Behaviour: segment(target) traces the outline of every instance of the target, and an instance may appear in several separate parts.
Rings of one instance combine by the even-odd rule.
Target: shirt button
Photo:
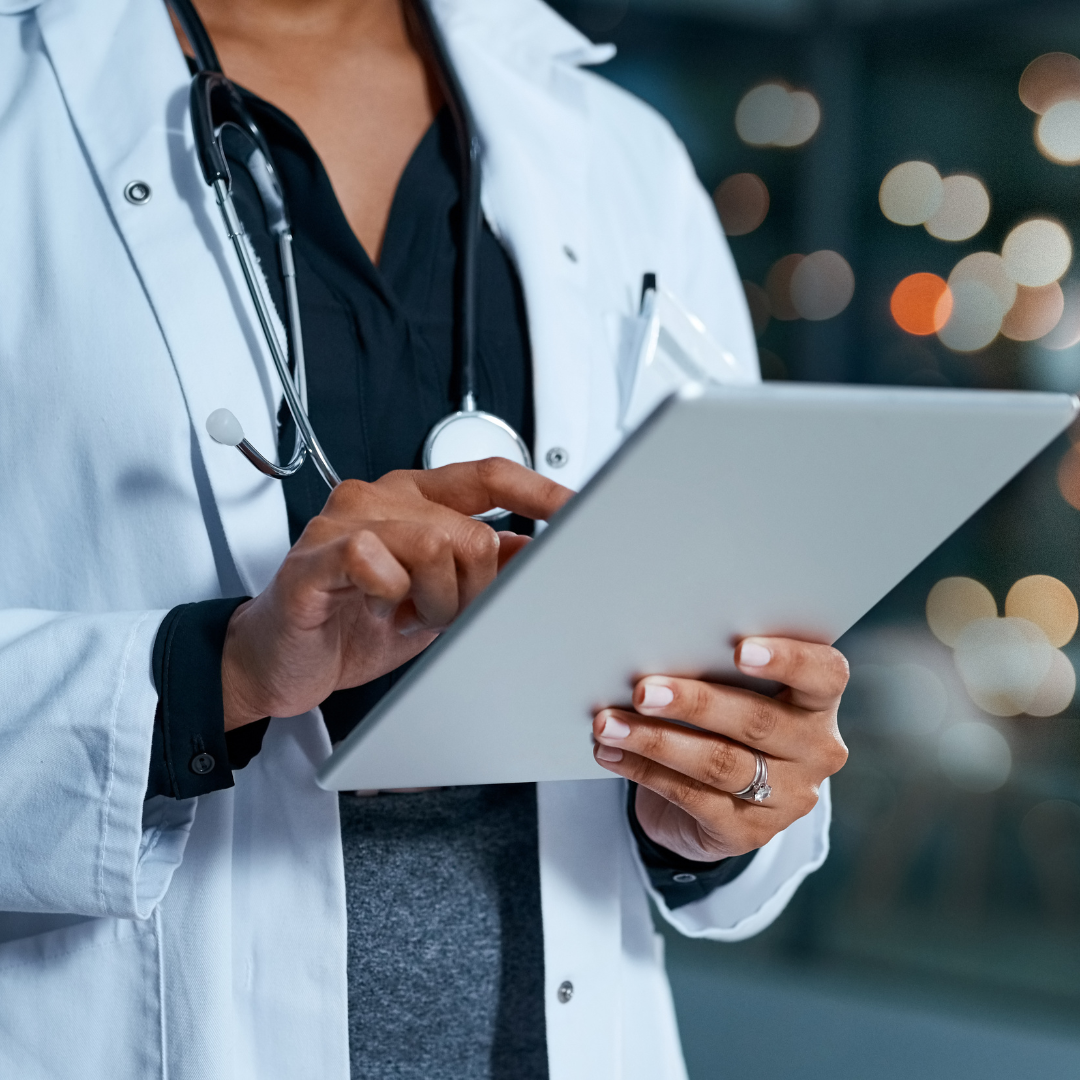
[[[574,987],[571,981],[562,981],[557,990],[557,998],[559,1002],[564,1004],[569,1002],[572,998],[574,993]]]
[[[204,775],[210,773],[215,768],[216,762],[214,756],[204,752],[198,754],[193,757],[190,763],[190,767],[193,772],[200,775]]]
[[[680,884],[687,884],[695,882],[697,878],[696,874],[685,872],[681,872],[673,875],[673,881]]]
[[[566,465],[568,461],[569,455],[567,450],[561,447],[556,446],[549,449],[545,455],[545,459],[548,465],[553,468],[560,468]]]
[[[124,189],[124,195],[127,201],[135,205],[143,205],[150,201],[152,193],[150,185],[143,181],[139,180],[135,180],[128,183]]]

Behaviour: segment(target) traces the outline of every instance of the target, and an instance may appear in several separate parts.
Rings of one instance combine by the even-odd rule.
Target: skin
[[[424,649],[528,541],[477,522],[470,516],[498,506],[545,521],[573,495],[568,489],[506,460],[491,459],[427,472],[395,471],[370,484],[348,479],[331,494],[323,512],[311,521],[265,591],[236,610],[228,628],[221,665],[226,729],[267,716],[297,716],[313,708],[333,691],[359,685],[392,670]],[[649,674],[634,687],[633,710],[603,709],[593,718],[597,761],[612,772],[638,782],[637,811],[643,828],[654,841],[689,859],[708,862],[758,848],[815,806],[821,782],[841,767],[848,756],[835,722],[847,664],[835,649],[788,639],[755,637],[735,647],[739,670],[785,684],[777,698],[704,682]],[[324,164],[353,232],[377,260],[400,174],[441,104],[433,73],[399,0],[197,0],[226,74],[292,116],[309,138]],[[753,747],[766,755],[774,795],[760,806],[731,797],[754,777]]]

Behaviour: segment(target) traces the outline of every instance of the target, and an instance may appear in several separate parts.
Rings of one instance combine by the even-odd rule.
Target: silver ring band
[[[765,757],[759,752],[755,750],[755,773],[751,782],[743,790],[732,793],[733,797],[757,803],[762,803],[772,795],[772,789],[768,783],[768,769]]]

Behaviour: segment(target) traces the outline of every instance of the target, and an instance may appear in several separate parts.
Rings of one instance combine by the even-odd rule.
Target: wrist
[[[258,708],[246,671],[240,632],[238,626],[252,601],[248,600],[237,608],[230,619],[226,633],[221,662],[221,681],[225,731],[230,731],[262,719],[267,715],[266,711]]]

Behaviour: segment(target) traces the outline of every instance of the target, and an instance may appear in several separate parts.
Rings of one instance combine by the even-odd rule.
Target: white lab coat
[[[262,753],[236,776],[236,787],[190,801],[144,800],[156,698],[149,657],[160,618],[177,603],[263,589],[289,546],[281,487],[205,435],[204,418],[221,405],[234,410],[257,446],[273,447],[277,387],[215,205],[196,168],[187,111],[188,74],[160,0],[0,0],[0,756],[0,1028],[0,1076],[29,1080],[64,1078],[247,1080],[347,1080],[344,888],[336,800],[312,779],[330,747],[318,714],[272,721]],[[607,56],[535,0],[438,0],[436,9],[485,142],[484,209],[523,279],[535,369],[537,456],[540,470],[578,487],[617,443],[618,361],[645,271],[654,271],[738,359],[746,379],[757,379],[754,340],[731,257],[683,148],[658,115],[581,66]],[[622,781],[546,783],[537,790],[551,1080],[662,1080],[684,1076],[672,1005],[646,901],[647,888],[625,820]],[[696,903],[661,915],[685,933],[729,941],[763,929],[827,853],[828,790],[815,810],[770,843],[738,880]],[[123,188],[137,178],[153,188],[149,204],[130,205]],[[545,451],[558,445],[569,455],[561,470],[545,464]],[[575,986],[571,1002],[559,1004],[555,989],[566,979]]]

